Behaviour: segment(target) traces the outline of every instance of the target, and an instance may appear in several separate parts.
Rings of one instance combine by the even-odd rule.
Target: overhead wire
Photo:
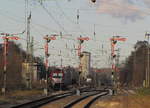
[[[59,27],[60,28],[65,32],[67,33],[67,32],[63,26],[58,22],[60,21],[57,21],[50,11],[41,3],[38,1],[40,4],[40,5],[49,16]]]
[[[50,15],[54,21],[54,18],[56,23],[57,21],[57,26],[58,24],[60,28],[65,30],[64,27],[62,27],[60,23],[52,16],[51,15],[53,14],[49,13],[49,11],[47,9],[48,12],[46,12],[50,14],[49,17]],[[70,40],[72,38],[66,38]],[[75,40],[77,39],[72,39]]]
[[[19,19],[17,19],[19,17],[17,15],[17,18],[15,17],[16,18],[12,17],[15,15],[7,16],[9,15],[5,15],[6,17],[18,23],[18,22],[23,23],[25,23],[26,24],[25,22],[27,21],[24,22],[24,21],[20,20],[21,19],[23,19],[23,18],[19,16],[21,18]],[[49,28],[43,25],[42,25],[32,22],[33,24],[32,25],[34,24],[43,28],[47,28],[45,29],[50,30]],[[38,40],[36,43],[40,43]],[[39,30],[35,31],[38,32],[39,32]],[[33,26],[31,27],[35,28]],[[9,12],[4,12],[7,13]],[[25,20],[27,20],[26,19],[25,17]],[[26,1],[27,0],[25,0],[25,1]],[[26,6],[25,5],[25,7],[26,7]],[[26,10],[26,9],[25,8],[25,10]],[[3,14],[3,13],[2,12],[2,14]],[[26,17],[26,14],[25,16]],[[25,27],[26,29],[26,26]],[[40,32],[40,34],[41,34],[41,33]]]
[[[5,18],[8,18],[13,21],[19,23],[17,22],[24,23],[26,25],[26,18],[20,17],[22,16],[18,16],[14,14],[12,14],[10,15],[12,16],[5,14],[9,12],[7,11],[3,11],[5,10],[1,11],[1,8],[0,10],[1,14],[0,15],[3,15],[7,17]],[[34,21],[33,20],[31,24],[34,25],[38,26],[45,29],[46,30],[50,30],[54,32],[58,32],[57,31],[53,29],[46,26],[47,25],[38,24],[38,23]],[[24,21],[20,19],[25,19],[25,21]],[[26,15],[24,16],[26,17]],[[26,30],[26,26],[25,27]],[[3,12],[5,13],[2,13]],[[11,13],[9,13],[9,14],[10,14]]]
[[[62,14],[67,20],[68,21],[77,26],[77,30],[78,28],[82,34],[83,35],[85,35],[84,31],[82,30],[79,23],[74,21],[69,17],[68,18],[68,14],[67,16],[66,14],[63,10],[61,6],[59,5],[58,1],[55,1],[56,5],[58,8],[62,13]],[[79,13],[79,10],[78,11]],[[79,17],[79,16],[78,15],[78,17]]]
[[[26,39],[21,38],[21,39],[26,41]],[[11,18],[13,21],[14,19],[15,18]],[[16,20],[14,21],[18,22],[18,20]],[[21,23],[24,23],[22,20]],[[39,42],[37,41],[37,43],[41,43]],[[33,25],[32,28],[34,28]]]
[[[56,22],[57,20],[54,21],[57,23],[59,26],[62,26],[58,22]],[[48,12],[48,10],[46,10],[46,8],[43,7],[46,10]],[[64,27],[63,30],[64,30]],[[50,14],[50,15],[52,15]],[[51,16],[51,17],[53,17]],[[53,18],[54,19],[54,18]],[[62,28],[62,27],[61,28]]]
[[[58,6],[59,10],[61,10],[63,14],[70,22],[74,23],[74,21],[72,21],[65,13],[61,8],[57,1],[55,1],[56,2],[56,4]],[[65,39],[68,39],[68,38],[65,38]],[[70,39],[72,40],[71,38],[69,38]],[[43,6],[43,5],[42,5]],[[51,15],[51,14],[50,14]],[[73,40],[74,40],[74,39]]]

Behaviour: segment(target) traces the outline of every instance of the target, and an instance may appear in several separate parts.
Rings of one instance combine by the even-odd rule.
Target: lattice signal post
[[[81,60],[82,54],[81,53],[82,49],[82,45],[84,42],[85,41],[89,41],[91,39],[88,37],[83,37],[81,36],[76,39],[79,41],[78,49],[76,50],[78,50],[78,54],[80,62],[79,67],[79,87],[80,85],[80,75],[82,71]]]
[[[5,96],[6,92],[6,90],[7,86],[6,88],[7,81],[6,83],[7,79],[7,66],[8,62],[7,58],[8,52],[9,40],[19,40],[20,38],[19,37],[14,35],[15,34],[1,33],[0,35],[4,37],[1,38],[4,40],[4,50],[3,54],[4,58],[4,66],[3,71],[4,69],[3,74],[3,83],[2,92]]]
[[[126,38],[123,38],[119,36],[114,36],[110,39],[111,43],[111,52],[112,66],[112,73],[113,87],[114,85],[113,95],[116,91],[117,93],[118,82],[116,85],[116,80],[120,80],[118,79],[116,78],[120,76],[116,76],[119,71],[119,69],[116,65],[116,57],[115,50],[116,52],[115,48],[118,41],[123,42],[127,41],[126,40]]]
[[[55,35],[51,35],[51,36],[46,35],[44,38],[45,42],[45,60],[46,74],[46,89],[45,87],[44,92],[47,96],[48,94],[48,61],[49,63],[48,59],[49,55],[48,44],[51,42],[49,41],[55,40],[56,40],[56,39]]]

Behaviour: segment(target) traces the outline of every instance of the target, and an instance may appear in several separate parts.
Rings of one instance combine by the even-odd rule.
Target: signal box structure
[[[81,76],[80,74],[82,80],[83,79],[87,79],[87,78],[90,73],[91,64],[90,66],[91,60],[91,53],[89,52],[82,52],[81,55],[80,62],[80,66]]]

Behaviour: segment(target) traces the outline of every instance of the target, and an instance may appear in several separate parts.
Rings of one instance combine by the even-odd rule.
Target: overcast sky
[[[127,41],[123,43],[118,41],[117,48],[121,48],[121,60],[123,60],[130,54],[133,49],[133,45],[135,44],[137,40],[145,40],[144,36],[146,31],[150,31],[150,0],[97,0],[97,3],[94,4],[89,1],[91,0],[43,0],[42,5],[38,2],[40,0],[29,0],[29,10],[32,14],[31,25],[31,36],[33,36],[35,40],[35,55],[40,56],[44,56],[44,50],[36,50],[44,46],[44,42],[43,37],[48,34],[58,34],[62,32],[64,38],[57,37],[57,40],[50,42],[49,46],[51,55],[49,59],[50,61],[50,65],[56,65],[60,66],[60,61],[61,57],[60,54],[60,50],[63,59],[63,63],[65,66],[70,65],[78,66],[78,61],[77,52],[74,50],[71,51],[70,49],[74,49],[74,45],[77,49],[78,41],[76,40],[80,35],[85,36],[90,38],[90,41],[84,42],[83,46],[83,50],[91,52],[92,56],[92,65],[96,67],[108,67],[110,63],[109,57],[110,55],[110,42],[109,40],[112,36],[117,35],[127,38]],[[25,0],[0,0],[0,32],[13,33],[17,33],[21,32],[25,30]],[[26,39],[26,34],[24,34],[19,36],[23,39],[17,41],[17,43],[21,43],[23,48],[26,49],[26,43],[24,39]],[[77,16],[79,13],[79,20],[77,20]],[[74,40],[64,39],[65,38],[70,38]],[[96,35],[94,37],[94,27]],[[0,38],[0,43],[4,42]]]

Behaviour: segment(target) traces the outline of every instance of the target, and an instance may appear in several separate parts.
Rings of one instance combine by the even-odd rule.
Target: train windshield
[[[53,73],[53,78],[62,78],[63,77],[63,73],[60,73],[56,74],[58,73]]]
[[[53,73],[53,78],[57,78],[57,73]]]
[[[64,75],[61,73],[59,73],[58,76],[61,77]]]

